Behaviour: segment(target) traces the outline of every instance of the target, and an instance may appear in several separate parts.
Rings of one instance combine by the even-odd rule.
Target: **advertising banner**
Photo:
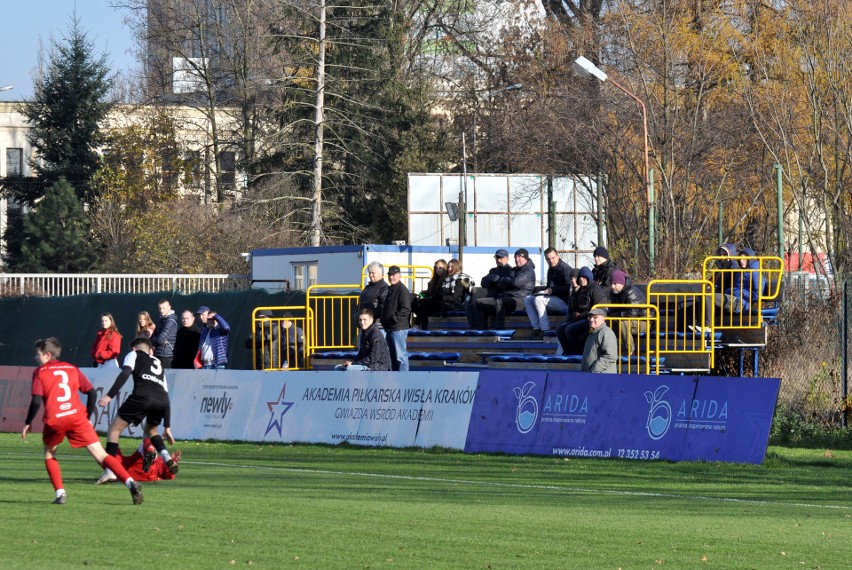
[[[265,441],[310,442],[338,444],[344,442],[361,445],[401,447],[425,447],[440,446],[463,450],[475,392],[478,374],[469,372],[410,372],[403,374],[396,372],[301,372],[296,374],[277,374],[274,380],[263,383],[256,413],[249,428],[248,439]]]
[[[645,460],[693,460],[760,463],[764,457],[780,383],[779,379],[710,377],[611,375],[569,372],[513,371],[493,371],[481,372],[465,452],[497,452],[575,457],[614,457]]]
[[[0,366],[0,432],[20,432],[23,428],[31,400],[32,376],[35,367]],[[44,411],[40,411],[35,418],[31,427],[33,432],[41,432],[43,428],[42,419]]]

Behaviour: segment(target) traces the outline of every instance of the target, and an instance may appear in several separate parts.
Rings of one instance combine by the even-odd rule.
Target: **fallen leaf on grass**
[[[664,565],[664,560],[658,559],[654,562],[659,565]]]
[[[830,450],[825,450],[824,455],[824,457],[829,458],[833,458],[834,456],[832,451]]]
[[[708,562],[708,557],[706,555],[702,555],[701,558],[701,562]]]

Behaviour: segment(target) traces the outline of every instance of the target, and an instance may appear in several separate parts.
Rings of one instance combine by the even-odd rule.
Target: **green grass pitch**
[[[122,485],[94,486],[101,471],[84,450],[72,450],[64,443],[59,452],[68,498],[66,506],[52,505],[53,491],[44,468],[39,434],[32,434],[25,444],[17,434],[0,435],[0,568],[145,568],[483,568],[849,568],[852,561],[852,452],[771,448],[764,465],[647,462],[465,454],[459,452],[241,443],[178,442],[183,456],[177,480],[144,484],[145,503],[134,507],[127,491]],[[122,448],[130,449],[139,442],[127,440]]]

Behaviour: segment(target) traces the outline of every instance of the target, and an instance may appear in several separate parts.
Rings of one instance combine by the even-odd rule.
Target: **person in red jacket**
[[[101,318],[101,324],[102,328],[98,331],[95,342],[93,344],[91,352],[95,367],[102,367],[106,366],[119,368],[118,361],[118,357],[120,353],[122,337],[117,328],[114,319],[110,313],[102,313]]]

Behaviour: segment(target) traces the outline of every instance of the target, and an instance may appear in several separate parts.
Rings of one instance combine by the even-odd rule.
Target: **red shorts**
[[[44,427],[42,437],[44,444],[49,448],[59,445],[66,437],[73,448],[85,447],[94,443],[100,441],[96,431],[88,420],[77,423],[52,427],[45,424]]]

